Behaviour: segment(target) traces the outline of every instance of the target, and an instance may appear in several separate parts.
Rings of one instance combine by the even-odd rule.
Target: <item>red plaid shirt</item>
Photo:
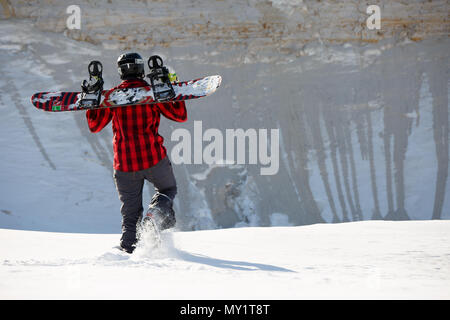
[[[90,110],[86,111],[86,116],[90,131],[95,133],[100,131],[112,120],[114,156],[114,169],[127,172],[143,170],[153,166],[166,157],[167,153],[166,149],[163,145],[163,137],[158,134],[158,129],[160,121],[160,114],[162,114],[167,118],[179,122],[183,122],[187,120],[187,114],[184,101],[179,102],[135,105],[131,106]],[[150,85],[145,81],[136,79],[137,80],[124,80],[117,88],[124,88],[144,86]]]

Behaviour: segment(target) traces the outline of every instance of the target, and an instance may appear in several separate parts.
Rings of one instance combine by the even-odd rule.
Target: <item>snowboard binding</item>
[[[86,108],[91,108],[99,106],[101,102],[101,93],[102,95],[104,81],[102,77],[102,73],[103,69],[102,65],[99,61],[91,61],[88,67],[89,77],[89,81],[85,80],[81,83],[81,87],[82,91],[81,98],[78,103],[79,106]]]
[[[150,72],[147,76],[150,81],[154,97],[155,100],[161,102],[167,101],[175,97],[175,92],[171,84],[169,71],[167,67],[163,66],[163,61],[161,57],[155,55],[148,58],[148,65]]]

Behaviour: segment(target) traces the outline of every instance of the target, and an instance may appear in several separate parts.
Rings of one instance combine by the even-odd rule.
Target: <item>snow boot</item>
[[[145,217],[144,218],[144,224],[146,221],[146,219],[152,218],[155,223],[157,227],[160,231],[171,228],[175,226],[176,222],[175,214],[172,208],[167,208],[163,211],[161,208],[157,207],[150,207],[147,212]]]

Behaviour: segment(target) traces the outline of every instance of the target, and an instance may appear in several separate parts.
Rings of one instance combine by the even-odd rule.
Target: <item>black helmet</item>
[[[139,54],[135,53],[126,53],[119,56],[117,62],[118,66],[118,70],[121,80],[136,78],[145,78],[144,62],[142,58]]]

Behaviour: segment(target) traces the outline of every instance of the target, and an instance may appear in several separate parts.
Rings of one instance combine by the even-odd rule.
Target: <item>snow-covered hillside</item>
[[[11,230],[0,229],[0,299],[234,299],[450,299],[450,221],[416,221],[402,222],[368,221],[336,224],[321,224],[297,227],[248,228],[164,233],[164,245],[154,252],[144,245],[130,255],[113,248],[121,237],[117,234],[77,234]]]
[[[0,254],[0,298],[159,298],[163,299],[260,298],[268,299],[321,298],[450,298],[450,189],[448,179],[449,149],[449,38],[448,1],[374,1],[381,6],[381,30],[369,30],[365,27],[367,2],[356,0],[335,1],[271,0],[171,0],[163,1],[121,0],[77,1],[82,17],[80,30],[67,28],[67,8],[72,0],[4,0],[0,2]],[[213,96],[187,102],[188,121],[180,124],[162,118],[160,131],[170,156],[176,141],[170,139],[177,128],[187,130],[194,138],[195,124],[201,121],[203,130],[279,130],[279,141],[270,141],[265,147],[278,145],[279,169],[274,175],[261,175],[262,163],[229,164],[225,161],[216,163],[173,164],[179,190],[175,202],[177,225],[175,232],[164,234],[164,247],[153,253],[145,245],[130,256],[113,249],[119,242],[121,227],[120,204],[112,176],[113,155],[111,126],[96,134],[89,133],[84,112],[49,113],[35,109],[29,99],[36,91],[78,91],[91,60],[100,60],[104,67],[105,89],[120,83],[115,61],[122,52],[138,51],[145,58],[158,53],[182,81],[219,73],[223,79],[221,87]],[[154,188],[146,184],[143,203],[149,203]],[[200,134],[200,146],[205,148],[207,140]],[[132,287],[124,297],[121,289]]]
[[[188,164],[174,166],[179,191],[176,200],[178,227],[183,230],[213,229],[221,227],[295,225],[377,219],[450,219],[450,189],[448,185],[449,139],[448,86],[449,55],[448,24],[444,20],[446,1],[421,2],[385,1],[382,7],[384,23],[380,32],[366,30],[360,26],[366,17],[364,3],[353,0],[335,2],[317,1],[233,1],[232,5],[226,1],[79,1],[83,19],[81,30],[66,30],[68,1],[42,1],[2,1],[0,28],[0,163],[0,227],[38,230],[112,233],[120,231],[119,203],[112,178],[112,134],[109,126],[98,134],[89,134],[83,112],[50,114],[34,109],[29,99],[35,92],[53,90],[78,91],[81,80],[86,78],[88,61],[100,59],[104,66],[105,87],[111,87],[119,82],[115,61],[123,51],[137,51],[146,57],[156,53],[161,55],[183,80],[214,74],[223,75],[222,86],[213,96],[188,102],[188,122],[180,124],[163,119],[160,128],[169,154],[175,144],[170,135],[177,129],[186,129],[193,135],[194,121],[202,121],[204,130],[213,129],[223,132],[229,129],[279,129],[279,171],[273,175],[260,175],[261,164],[228,165]],[[145,203],[149,201],[153,191],[146,186]],[[173,23],[169,33],[165,23]]]

